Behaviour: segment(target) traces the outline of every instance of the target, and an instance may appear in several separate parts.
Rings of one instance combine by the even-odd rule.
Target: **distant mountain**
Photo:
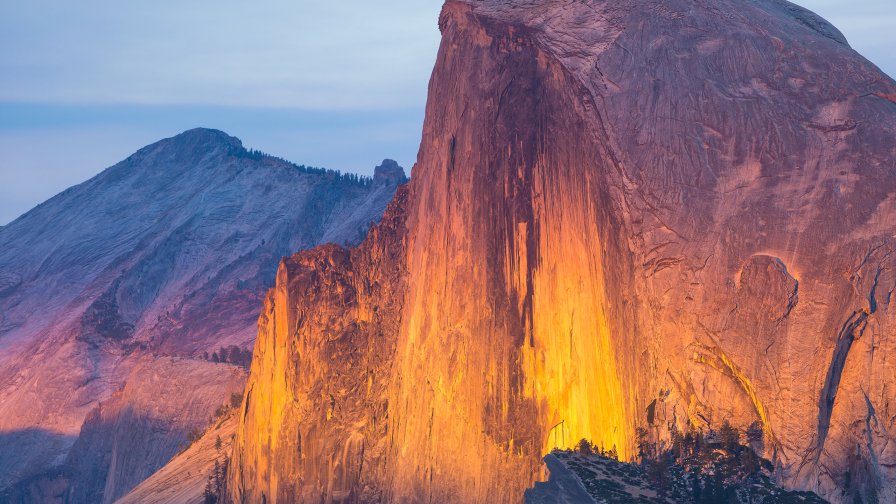
[[[48,200],[0,230],[0,491],[27,479],[26,492],[59,492],[62,487],[75,502],[106,501],[121,496],[172,457],[192,429],[204,429],[214,409],[242,386],[246,372],[233,364],[209,362],[248,360],[220,358],[218,348],[229,347],[228,355],[246,356],[251,350],[264,292],[271,287],[280,257],[323,243],[357,244],[380,216],[398,185],[406,180],[403,169],[387,159],[371,178],[300,166],[243,147],[239,140],[214,129],[194,129],[144,148],[101,174]],[[159,452],[141,455],[119,444],[137,446],[151,437]],[[94,462],[66,459],[73,445]]]

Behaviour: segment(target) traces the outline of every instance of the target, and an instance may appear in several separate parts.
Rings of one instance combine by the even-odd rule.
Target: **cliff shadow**
[[[71,447],[76,440],[75,436],[62,434],[38,428],[27,428],[19,430],[0,432],[0,502],[13,504],[34,502],[61,503],[65,502],[69,481],[68,468],[61,466],[47,470],[54,460]]]

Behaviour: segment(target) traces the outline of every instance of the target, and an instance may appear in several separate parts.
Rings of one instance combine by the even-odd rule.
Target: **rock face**
[[[366,241],[359,248],[350,251],[331,244],[284,260],[279,267],[275,287],[268,293],[261,316],[249,384],[247,383],[233,457],[230,493],[237,502],[293,501],[312,502],[353,499],[375,502],[384,499],[383,481],[388,477],[381,462],[392,448],[386,438],[391,419],[387,394],[391,378],[390,371],[400,326],[400,305],[404,288],[404,218],[407,200],[406,186],[401,186],[379,225],[372,228]]]
[[[235,409],[221,419],[190,447],[177,455],[164,466],[122,498],[116,501],[116,504],[205,504],[205,491],[210,477],[214,472],[214,465],[216,461],[222,466],[231,450],[233,436],[237,426],[238,414]]]
[[[394,193],[401,168],[393,169],[392,178],[362,179],[301,167],[244,148],[239,140],[216,130],[196,129],[149,146],[83,184],[68,189],[0,230],[0,491],[28,478],[33,489],[49,488],[62,478],[70,484],[69,502],[112,502],[173,456],[191,429],[200,428],[233,390],[240,390],[246,373],[225,364],[214,364],[199,357],[230,345],[250,349],[257,332],[256,323],[265,290],[273,284],[275,268],[282,255],[323,243],[358,244],[372,222],[378,220]],[[151,443],[145,453],[118,442]],[[131,401],[152,393],[151,401]],[[70,456],[73,445],[81,455]]]
[[[164,358],[147,358],[132,371],[123,389],[104,401],[88,415],[74,444],[67,456],[65,466],[70,483],[67,501],[91,503],[113,502],[150,476],[184,446],[189,444],[189,436],[205,430],[213,413],[222,403],[222,389],[227,396],[242,391],[245,383],[245,371],[239,367],[184,359]]]
[[[553,447],[569,447],[582,437],[633,459],[635,428],[648,427],[653,437],[666,438],[670,429],[713,428],[727,418],[741,428],[758,419],[766,430],[766,457],[775,462],[777,478],[790,488],[813,490],[838,503],[858,497],[893,503],[896,484],[896,325],[893,294],[896,284],[896,83],[851,49],[835,27],[800,7],[781,0],[451,1],[445,4],[439,24],[444,36],[432,79],[421,148],[408,194],[399,193],[386,219],[358,249],[323,248],[299,254],[282,263],[263,313],[235,448],[230,493],[236,502],[521,502],[523,491],[543,475],[539,459]]]

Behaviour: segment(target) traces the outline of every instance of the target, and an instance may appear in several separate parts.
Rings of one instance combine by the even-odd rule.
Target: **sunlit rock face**
[[[409,190],[394,201],[388,220],[357,250],[327,248],[299,254],[280,265],[277,286],[268,294],[235,449],[230,494],[236,502],[521,502],[524,489],[543,476],[539,458],[552,446],[567,447],[584,437],[631,460],[636,427],[648,427],[653,437],[668,438],[670,428],[715,428],[725,419],[742,428],[758,420],[766,432],[765,454],[787,487],[816,491],[836,503],[876,495],[882,503],[896,500],[894,312],[890,307],[896,287],[896,83],[852,50],[836,29],[808,11],[783,1],[724,1],[704,5],[687,0],[602,1],[448,1],[440,19],[443,40],[432,79],[420,153]],[[389,261],[361,260],[389,252]]]
[[[69,502],[112,502],[173,456],[192,429],[203,429],[218,406],[242,388],[243,372],[234,386],[232,365],[211,363],[201,356],[229,345],[252,348],[265,291],[272,286],[277,264],[284,255],[322,243],[358,244],[382,213],[405,175],[393,161],[368,182],[300,168],[280,159],[245,150],[239,140],[217,130],[195,129],[146,147],[88,181],[67,190],[0,229],[0,502],[5,489],[32,477],[70,480]],[[151,401],[117,403],[115,397],[140,398],[152,394]],[[129,449],[126,442],[152,445],[145,450]],[[168,357],[180,358],[176,367],[169,366]],[[82,456],[67,457],[74,445]],[[52,495],[66,495],[53,486]]]
[[[390,420],[387,395],[392,357],[399,327],[404,273],[404,211],[408,193],[404,186],[398,190],[381,223],[370,230],[367,240],[358,248],[350,251],[331,244],[284,260],[279,267],[275,287],[268,293],[259,322],[259,332],[249,381],[246,388],[234,452],[230,483],[234,500],[248,502],[346,500],[383,501],[383,465],[389,446],[386,437]]]

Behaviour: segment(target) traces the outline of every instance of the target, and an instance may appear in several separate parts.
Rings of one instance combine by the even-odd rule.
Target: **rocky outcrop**
[[[741,427],[761,421],[777,479],[792,488],[816,491],[836,503],[859,497],[893,503],[896,480],[893,310],[896,195],[896,106],[882,97],[896,93],[896,83],[851,49],[836,29],[806,10],[781,0],[661,1],[447,1],[439,22],[444,37],[432,79],[421,148],[407,197],[358,250],[327,248],[299,254],[281,265],[276,286],[267,299],[235,448],[231,494],[237,502],[520,502],[524,490],[543,475],[539,459],[553,447],[569,447],[582,437],[632,460],[635,428],[649,427],[653,437],[667,437],[670,429],[708,429],[727,419]],[[388,263],[360,261],[376,249],[396,254]],[[383,291],[374,298],[364,293],[373,284]]]
[[[595,500],[589,495],[580,478],[553,452],[544,457],[545,466],[549,473],[549,479],[545,482],[537,482],[533,488],[526,490],[524,500],[525,504],[594,504]],[[633,498],[642,496],[636,494]],[[655,494],[649,497],[656,497]]]
[[[389,159],[385,159],[382,164],[376,167],[374,171],[373,180],[374,183],[380,185],[389,185],[393,186],[405,183],[408,181],[403,169],[396,161]]]
[[[200,357],[231,344],[249,350],[257,333],[256,323],[265,290],[272,286],[277,263],[285,255],[322,243],[356,244],[362,239],[371,223],[378,220],[398,185],[390,179],[376,181],[297,165],[244,148],[239,140],[217,130],[198,129],[152,144],[86,182],[60,194],[0,229],[0,450],[0,492],[22,480],[45,481],[63,471],[62,464],[75,463],[88,481],[71,482],[81,497],[70,502],[89,502],[111,482],[104,498],[117,498],[176,453],[178,443],[206,403],[219,404],[229,399],[233,383],[210,371],[218,368]],[[134,377],[170,376],[169,357],[183,358],[177,373],[200,381],[164,381],[166,387],[178,383],[178,389],[157,388],[153,380]],[[116,404],[115,396],[122,390],[137,398],[144,385],[159,403]],[[147,450],[114,450],[114,436],[154,442]],[[93,431],[84,423],[100,406],[102,429]],[[81,460],[65,462],[72,446],[80,447]]]

